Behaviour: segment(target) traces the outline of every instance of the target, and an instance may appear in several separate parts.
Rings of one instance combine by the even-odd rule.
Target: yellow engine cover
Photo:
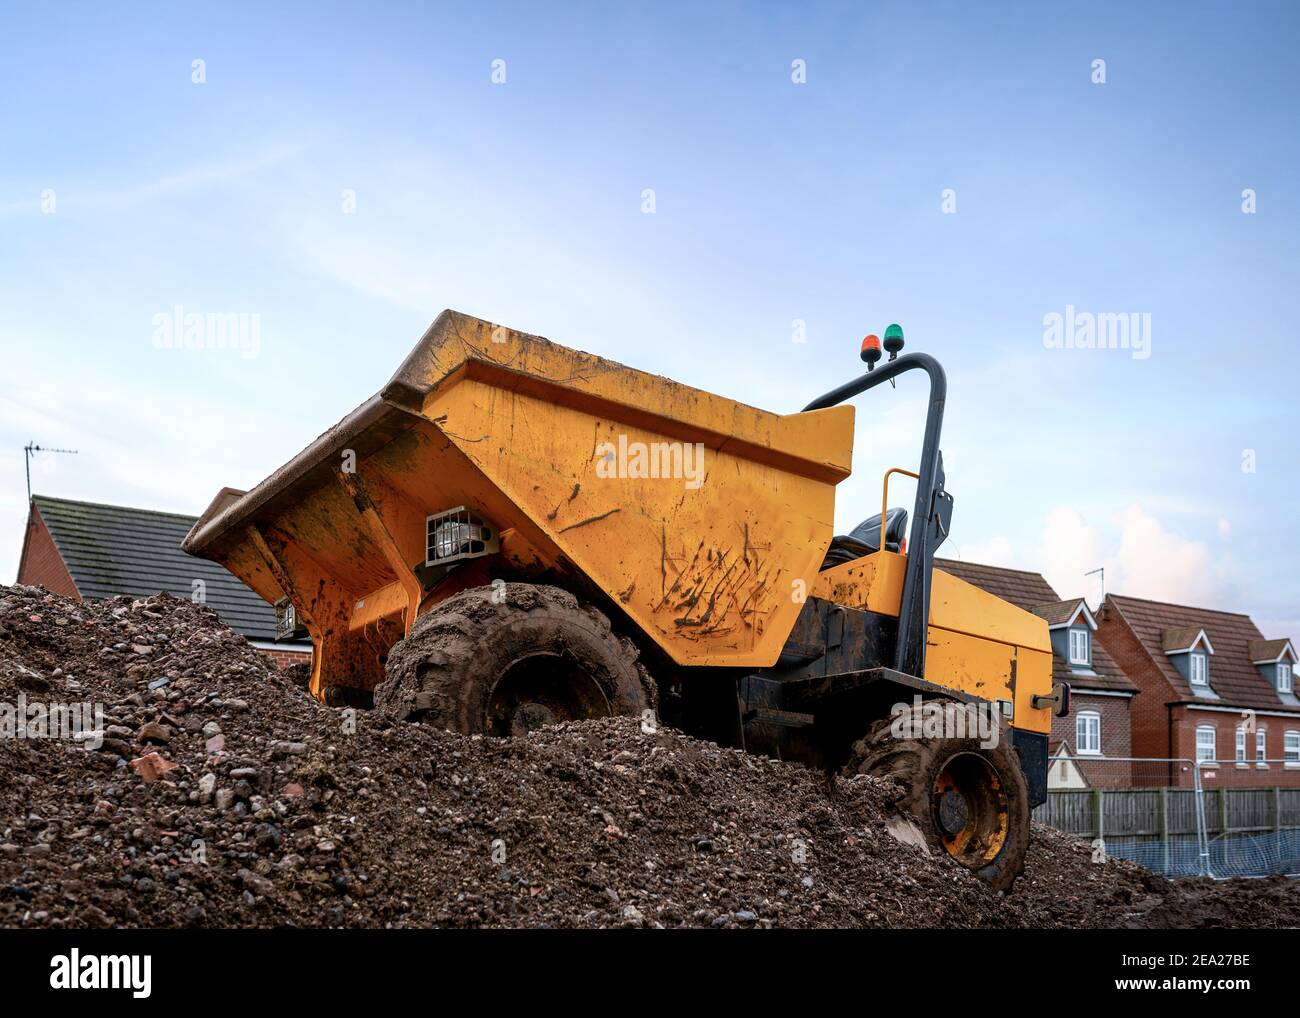
[[[992,701],[1005,700],[1012,702],[1014,727],[1045,734],[1051,730],[1051,709],[1032,707],[1032,696],[1052,692],[1052,650],[1046,621],[937,568],[933,570],[925,675],[927,681]],[[896,617],[901,606],[906,556],[884,551],[821,572],[812,592],[836,603]]]

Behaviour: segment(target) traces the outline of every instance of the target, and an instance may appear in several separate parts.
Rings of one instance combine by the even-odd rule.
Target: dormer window
[[[1218,698],[1211,685],[1210,662],[1215,651],[1208,634],[1204,628],[1195,627],[1165,630],[1162,637],[1164,651],[1196,696],[1214,699]]]
[[[1294,703],[1295,690],[1294,685],[1294,670],[1297,659],[1296,652],[1290,640],[1285,637],[1280,639],[1251,641],[1248,647],[1252,662],[1261,676],[1273,687],[1280,696],[1286,697],[1288,703]]]
[[[1079,628],[1074,628],[1069,631],[1069,662],[1074,665],[1087,665],[1091,664],[1090,643],[1090,634],[1087,629]]]
[[[1091,674],[1093,666],[1092,635],[1097,629],[1097,624],[1086,604],[1081,598],[1040,605],[1032,609],[1036,614],[1047,620],[1053,652],[1056,657],[1067,664],[1071,670],[1085,674]]]

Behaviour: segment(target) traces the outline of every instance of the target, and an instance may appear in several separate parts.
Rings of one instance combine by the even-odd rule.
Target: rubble
[[[316,703],[206,608],[167,595],[81,604],[29,587],[0,588],[0,702],[102,703],[100,739],[0,738],[0,925],[23,927],[350,926],[765,927],[1047,927],[1294,926],[1300,924],[1300,887],[1287,881],[1169,883],[1128,862],[1093,863],[1090,847],[1039,825],[1026,874],[1009,896],[996,895],[955,863],[897,839],[893,785],[867,777],[834,781],[799,767],[748,755],[622,718],[556,726],[517,740],[467,737]]]

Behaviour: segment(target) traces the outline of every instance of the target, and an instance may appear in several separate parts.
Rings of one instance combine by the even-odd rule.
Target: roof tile
[[[1196,626],[1166,629],[1162,633],[1162,650],[1166,653],[1180,652],[1189,650],[1200,637],[1204,627]],[[1212,638],[1209,643],[1213,644]]]
[[[1075,598],[1036,606],[1031,610],[1036,614],[1045,619],[1050,626],[1063,625],[1071,621],[1083,599]]]
[[[1287,705],[1253,665],[1249,646],[1264,639],[1251,619],[1245,615],[1110,594],[1106,599],[1107,608],[1113,608],[1128,625],[1173,689],[1190,702],[1198,699],[1165,651],[1165,635],[1170,631],[1205,631],[1215,651],[1210,664],[1210,687],[1227,705],[1251,708],[1300,712],[1300,708]]]
[[[1290,640],[1286,638],[1251,641],[1248,645],[1248,650],[1252,663],[1262,663],[1276,661],[1290,644]]]
[[[251,640],[272,641],[275,634],[275,609],[218,563],[188,555],[179,546],[198,518],[186,515],[37,496],[32,499],[81,595],[88,599],[104,599],[119,595],[146,597],[164,590],[186,599],[192,596],[196,579],[205,585],[205,603],[215,610],[232,629]]]

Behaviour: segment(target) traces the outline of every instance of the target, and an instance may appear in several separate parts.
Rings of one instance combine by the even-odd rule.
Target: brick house
[[[1053,651],[1053,682],[1068,682],[1072,691],[1071,715],[1053,719],[1049,742],[1049,756],[1054,758],[1049,769],[1049,788],[1088,787],[1128,787],[1133,777],[1130,763],[1115,761],[1084,762],[1083,757],[1131,757],[1130,705],[1138,689],[1095,638],[1099,626],[1082,597],[1063,600],[1039,573],[937,558],[934,565],[946,572],[1047,620]]]
[[[311,642],[297,638],[276,643],[276,610],[219,564],[185,554],[179,545],[198,518],[184,515],[37,496],[32,497],[16,582],[42,586],[55,593],[75,599],[102,599],[120,595],[142,598],[163,591],[188,599],[198,594],[234,630],[274,661],[277,667],[311,662]]]
[[[1289,638],[1266,640],[1249,616],[1109,594],[1099,611],[1098,640],[1138,688],[1131,710],[1132,738],[1135,756],[1200,760],[1205,788],[1229,786],[1300,786],[1300,702],[1295,693],[1293,674],[1297,654]],[[1169,766],[1169,783],[1189,787],[1194,781],[1190,765]]]

